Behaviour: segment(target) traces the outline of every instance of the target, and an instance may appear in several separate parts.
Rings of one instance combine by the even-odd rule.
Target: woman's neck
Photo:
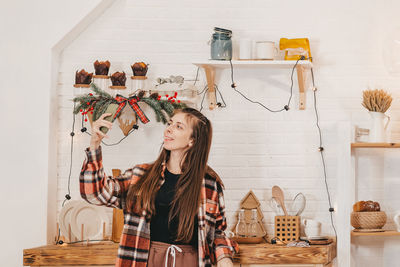
[[[180,164],[181,164],[183,153],[182,151],[172,151],[171,150],[169,159],[167,163],[167,168],[170,172],[175,174],[179,174],[182,172]]]

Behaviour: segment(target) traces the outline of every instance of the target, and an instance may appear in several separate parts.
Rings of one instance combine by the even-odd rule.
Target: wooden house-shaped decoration
[[[238,238],[234,238],[240,243],[258,243],[263,242],[263,237],[266,236],[266,231],[262,222],[262,221],[264,217],[262,212],[260,206],[261,205],[259,201],[252,190],[250,190],[247,194],[242,200],[240,204],[240,209],[243,209],[245,214],[245,221],[248,225],[250,223],[252,214],[252,209],[256,209],[258,214],[257,218],[258,222],[258,234],[256,238]],[[231,231],[235,233],[235,229],[237,224],[239,210],[236,215],[236,219],[237,219]]]

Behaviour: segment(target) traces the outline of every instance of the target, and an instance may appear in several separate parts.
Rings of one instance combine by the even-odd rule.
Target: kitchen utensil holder
[[[275,216],[275,236],[277,243],[284,242],[288,242],[295,241],[299,240],[300,236],[300,216]]]

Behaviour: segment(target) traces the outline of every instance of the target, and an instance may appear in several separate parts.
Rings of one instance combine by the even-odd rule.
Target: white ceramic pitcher
[[[370,142],[386,142],[386,130],[388,125],[390,121],[390,117],[385,114],[381,112],[368,112],[371,116],[371,120],[370,138]],[[385,124],[385,119],[387,120]]]
[[[396,225],[398,233],[399,231],[400,233],[400,212],[396,214],[393,219]]]

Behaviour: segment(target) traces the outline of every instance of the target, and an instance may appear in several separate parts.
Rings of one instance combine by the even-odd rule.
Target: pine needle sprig
[[[160,104],[163,110],[165,110],[169,116],[172,116],[174,112],[174,108],[171,102],[170,102],[166,100],[160,100]]]
[[[101,90],[96,84],[92,83],[91,82],[91,87],[93,91],[94,92],[100,97],[108,99],[113,99],[113,98],[110,94],[105,91]]]
[[[176,109],[182,109],[187,107],[187,105],[183,103],[172,102],[172,104],[175,110]]]
[[[162,111],[162,107],[159,100],[147,97],[145,97],[140,100],[147,104],[155,111],[156,117],[157,122],[158,122],[162,121],[164,125],[167,121],[167,119]]]

